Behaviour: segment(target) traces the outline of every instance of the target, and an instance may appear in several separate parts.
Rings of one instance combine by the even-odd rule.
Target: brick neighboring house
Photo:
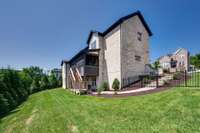
[[[82,89],[80,88],[89,89],[95,89],[100,86],[103,82],[107,82],[112,89],[112,84],[114,79],[117,78],[120,82],[120,86],[122,87],[128,84],[126,81],[129,81],[135,79],[140,75],[144,73],[146,65],[149,64],[149,40],[152,33],[149,28],[142,15],[139,11],[136,12],[121,18],[112,25],[106,30],[102,33],[97,31],[91,31],[88,38],[87,43],[87,47],[82,50],[78,53],[69,61],[63,60],[61,64],[62,68],[63,88],[71,88]]]
[[[189,50],[187,50],[183,48],[179,48],[177,51],[172,54],[166,55],[159,58],[158,61],[159,61],[162,68],[165,69],[166,69],[172,72],[177,71],[183,70],[187,70],[188,72],[189,68],[189,61],[190,63],[189,59],[190,55],[188,51]]]

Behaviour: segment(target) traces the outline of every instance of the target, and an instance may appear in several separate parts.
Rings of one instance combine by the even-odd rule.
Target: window
[[[88,55],[86,57],[86,65],[94,66],[98,66],[98,56],[94,56]]]
[[[92,86],[96,86],[96,81],[94,79],[92,82]]]
[[[91,49],[96,49],[96,39],[95,41],[91,43]]]
[[[140,41],[142,41],[142,33],[141,32],[137,32],[137,39]]]
[[[135,58],[136,61],[141,61],[141,56],[136,55]]]

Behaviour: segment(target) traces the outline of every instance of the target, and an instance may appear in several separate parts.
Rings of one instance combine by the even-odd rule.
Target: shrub
[[[1,116],[9,111],[9,107],[8,100],[2,95],[4,94],[0,94],[0,116]]]
[[[34,79],[30,87],[31,89],[31,93],[34,93],[39,91],[40,89],[40,87],[39,80],[35,79],[35,81]]]
[[[115,78],[113,82],[112,87],[115,91],[115,94],[118,89],[119,91],[120,84],[119,80]]]
[[[49,88],[50,86],[50,84],[47,76],[45,75],[41,78],[40,87],[43,91],[44,90]]]
[[[50,88],[53,88],[58,87],[58,82],[54,74],[52,74],[49,76]]]
[[[163,73],[169,73],[171,72],[167,69],[163,69]]]
[[[164,80],[163,83],[164,81],[164,85],[169,85],[170,84],[169,80]]]
[[[176,80],[177,80],[181,79],[181,75],[182,76],[180,72],[177,73],[176,72],[173,76],[173,79]]]
[[[98,87],[97,90],[98,95],[100,95],[103,90],[102,87]]]
[[[108,82],[103,82],[101,88],[102,86],[103,91],[108,91],[109,89],[109,87]]]
[[[4,114],[11,110],[15,108],[20,104],[27,99],[28,95],[32,94],[32,93],[40,91],[45,89],[58,87],[58,81],[54,75],[52,75],[48,76],[43,73],[43,70],[38,67],[29,67],[31,68],[26,68],[21,71],[14,70],[9,68],[5,69],[0,69],[0,115]],[[49,78],[51,83],[50,85],[49,80]]]

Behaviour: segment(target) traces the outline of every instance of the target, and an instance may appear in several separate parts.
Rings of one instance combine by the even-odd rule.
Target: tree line
[[[27,99],[29,95],[43,90],[55,88],[61,86],[61,77],[58,79],[56,78],[54,73],[52,71],[50,75],[44,74],[42,69],[38,67],[28,67],[30,68],[25,68],[21,71],[15,70],[10,68],[4,69],[0,69],[0,116],[2,116],[14,109],[20,104]]]
[[[192,66],[193,64],[195,68],[200,69],[200,53],[198,54],[197,54],[193,56],[190,57],[190,62]]]

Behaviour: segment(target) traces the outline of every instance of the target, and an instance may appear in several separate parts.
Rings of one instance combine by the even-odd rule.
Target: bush
[[[118,79],[114,79],[112,86],[112,87],[115,91],[115,93],[118,89],[119,91],[120,83]]]
[[[33,93],[37,92],[41,90],[40,87],[39,80],[35,79],[35,81],[34,79],[30,87],[31,89],[31,93]]]
[[[180,72],[177,72],[179,73],[175,73],[173,76],[173,79],[176,80],[182,79],[181,78],[182,76]]]
[[[29,67],[31,68],[26,68],[21,71],[14,70],[9,68],[5,69],[0,69],[0,116],[15,108],[24,101],[25,101],[30,94],[46,89],[58,87],[58,81],[54,75],[52,75],[48,76],[43,73],[43,70],[38,67]],[[50,84],[49,82],[50,79]]]
[[[48,78],[46,75],[44,75],[41,80],[40,85],[40,87],[42,90],[49,89],[50,85]]]
[[[169,80],[164,80],[163,83],[164,81],[164,85],[169,85],[170,84]]]
[[[49,76],[50,88],[53,88],[58,87],[58,81],[55,76],[56,75],[52,74]]]
[[[100,95],[103,90],[102,87],[98,87],[97,90],[98,95]]]
[[[169,69],[163,69],[163,73],[170,73]]]
[[[109,89],[109,87],[108,82],[103,82],[101,86],[103,89],[103,91],[108,91]]]
[[[9,110],[9,106],[8,101],[1,93],[0,95],[0,116],[1,116],[8,112]]]

